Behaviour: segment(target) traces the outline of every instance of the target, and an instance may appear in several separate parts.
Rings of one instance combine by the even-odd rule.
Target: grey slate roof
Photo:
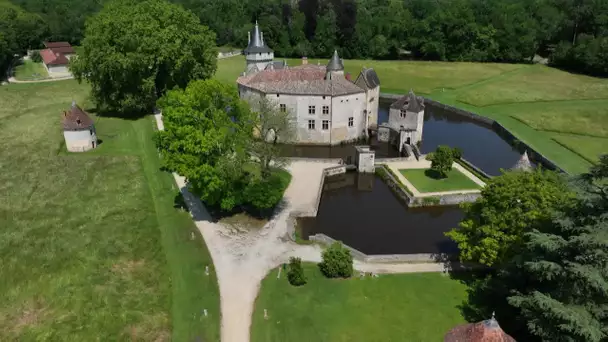
[[[250,34],[250,38],[248,46],[244,49],[244,53],[269,53],[274,51],[268,47],[262,40],[259,28],[257,21]]]
[[[373,89],[379,86],[380,82],[379,78],[377,74],[373,68],[363,68],[357,79],[354,83],[358,83],[359,78],[363,79],[367,89]]]
[[[339,56],[337,50],[335,50],[333,55],[326,68],[327,71],[342,71],[344,70],[344,66],[342,61]]]
[[[237,83],[262,92],[267,93],[302,95],[319,95],[336,96],[349,94],[364,93],[363,89],[341,76],[326,79],[326,68],[322,66],[312,65],[308,64],[285,69],[265,70],[250,75],[239,77]]]
[[[411,89],[410,92],[399,99],[392,104],[389,108],[398,109],[404,109],[412,112],[416,112],[416,113],[421,111],[425,108],[424,99],[418,95],[417,97]]]
[[[287,64],[286,61],[273,61],[273,62],[268,64],[265,68],[265,70],[277,70],[284,69]]]

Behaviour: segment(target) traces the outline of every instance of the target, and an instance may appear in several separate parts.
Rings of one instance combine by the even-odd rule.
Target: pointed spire
[[[338,54],[337,50],[335,50],[333,55],[327,66],[327,71],[342,71],[344,70],[344,66]]]
[[[260,31],[259,26],[257,20],[256,20],[254,28],[250,31],[249,36],[249,40],[247,48],[243,51],[246,53],[269,53],[273,51],[263,43],[263,35]]]
[[[534,168],[530,160],[526,150],[522,155],[515,165],[510,170],[528,171]]]

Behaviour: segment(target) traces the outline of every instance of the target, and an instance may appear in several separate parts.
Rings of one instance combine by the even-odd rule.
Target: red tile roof
[[[62,118],[63,124],[63,129],[71,131],[84,130],[89,130],[93,125],[93,121],[86,112],[82,110],[79,106],[73,103],[69,111],[65,111]]]
[[[40,51],[40,54],[43,60],[43,61],[47,66],[52,65],[68,65],[69,61],[63,54],[59,53],[55,53],[50,49],[45,49]]]
[[[285,69],[264,70],[250,75],[239,77],[237,83],[259,90],[265,93],[299,94],[318,95],[327,95],[334,96],[358,93],[362,93],[365,91],[348,80],[342,75],[337,75],[330,79],[326,79],[326,68],[323,66],[317,66],[308,64]]]
[[[488,320],[476,323],[460,325],[454,328],[447,333],[444,338],[444,342],[516,342],[516,340],[507,334],[501,329],[496,320],[493,318]]]
[[[57,53],[65,55],[68,54],[74,54],[75,52],[74,48],[70,46],[66,46],[68,47],[58,47],[50,48],[53,52],[57,54]]]

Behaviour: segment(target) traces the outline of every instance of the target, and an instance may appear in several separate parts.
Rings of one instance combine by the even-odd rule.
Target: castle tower
[[[326,67],[326,79],[330,79],[335,75],[339,75],[340,77],[344,77],[344,67],[343,63],[338,54],[337,50],[335,50],[333,55]]]
[[[263,34],[260,30],[257,21],[256,22],[254,28],[249,34],[248,41],[248,46],[243,50],[246,60],[246,68],[245,70],[246,74],[254,73],[265,69],[269,64],[273,63],[274,55],[273,50],[268,47],[264,42],[263,38]]]

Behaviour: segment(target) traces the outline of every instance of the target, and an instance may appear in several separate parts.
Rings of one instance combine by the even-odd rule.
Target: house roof
[[[328,63],[326,69],[328,71],[342,71],[344,70],[344,66],[342,61],[339,56],[337,50],[335,50],[333,55],[329,62]]]
[[[69,61],[63,54],[54,52],[50,49],[45,49],[40,51],[40,54],[42,58],[44,63],[48,66],[51,65],[66,65],[70,62]]]
[[[248,46],[244,49],[244,53],[269,53],[274,51],[271,49],[264,43],[262,34],[259,29],[258,24],[256,20],[255,26],[250,33]]]
[[[289,68],[269,70],[264,70],[257,73],[244,76],[238,78],[237,83],[260,91],[266,93],[290,94],[299,95],[322,95],[335,96],[360,93],[364,93],[364,90],[340,75],[329,78],[326,78],[326,67],[307,64]]]
[[[284,69],[287,65],[286,61],[274,61],[270,63],[265,67],[265,70],[275,70]]]
[[[93,121],[87,113],[83,110],[73,101],[72,105],[68,111],[64,111],[62,119],[63,123],[63,129],[69,131],[88,130],[94,125]]]
[[[417,97],[411,89],[410,92],[399,99],[392,104],[391,104],[390,108],[397,109],[404,109],[408,111],[415,112],[420,112],[425,108],[424,99],[425,98],[418,96]]]
[[[355,83],[361,78],[361,80],[362,78],[367,89],[373,89],[379,86],[380,82],[379,78],[377,74],[373,68],[363,68],[357,79]]]
[[[491,318],[491,319],[476,323],[466,324],[457,326],[449,331],[444,338],[444,342],[517,342],[514,338],[508,335],[502,330],[494,317]]]
[[[66,47],[49,48],[55,53],[64,54],[74,54],[75,52],[74,48],[70,46]]]

